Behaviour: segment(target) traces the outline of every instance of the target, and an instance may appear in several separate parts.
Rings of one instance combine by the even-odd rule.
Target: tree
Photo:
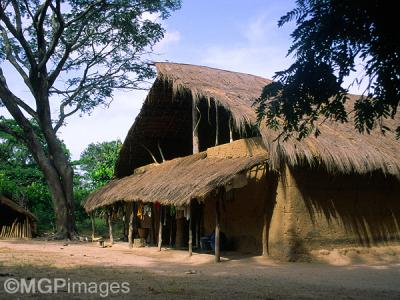
[[[256,102],[259,123],[265,119],[268,127],[282,130],[286,137],[296,134],[299,139],[311,133],[319,134],[317,122],[321,117],[347,123],[349,110],[345,108],[348,100],[348,87],[344,86],[345,79],[354,72],[358,60],[363,65],[362,74],[355,78],[353,84],[366,83],[366,88],[362,96],[353,104],[355,127],[360,132],[369,132],[379,124],[383,133],[387,130],[395,130],[400,138],[400,126],[396,129],[383,126],[385,118],[394,118],[397,112],[400,98],[400,36],[397,29],[396,5],[394,2],[378,0],[361,1],[313,0],[297,0],[297,7],[282,17],[278,23],[279,27],[295,19],[297,27],[292,33],[293,43],[287,55],[294,54],[295,61],[288,69],[275,73],[274,82],[265,87],[260,98]]]
[[[146,55],[163,36],[164,30],[158,22],[149,20],[145,14],[159,14],[161,18],[166,18],[174,10],[180,7],[180,0],[12,0],[0,2],[0,58],[2,62],[0,70],[0,104],[4,106],[16,122],[20,130],[16,131],[8,126],[4,119],[0,119],[0,130],[13,136],[26,145],[43,173],[49,188],[55,210],[58,237],[69,237],[74,231],[73,170],[57,136],[57,132],[70,115],[88,113],[95,107],[109,102],[115,89],[136,89],[141,87],[142,82],[155,75],[151,65],[145,61]],[[6,67],[5,60],[21,77],[31,96],[24,99],[19,98],[7,82]],[[33,125],[32,119],[38,125],[45,141],[46,149],[42,145]]]
[[[47,185],[43,174],[34,160],[31,154],[27,148],[12,136],[6,133],[0,132],[0,193],[18,202],[22,205],[26,207],[36,215],[39,219],[38,230],[46,230],[54,228],[54,215],[51,203],[51,199]],[[18,132],[18,126],[14,120],[4,120],[10,128]],[[33,128],[43,142],[43,139],[37,126]],[[68,152],[65,153],[69,156]]]
[[[102,186],[106,184],[113,178],[114,172],[114,167],[116,163],[122,144],[120,140],[114,141],[89,144],[87,148],[83,152],[80,157],[80,161],[76,163],[80,165],[80,170],[83,171],[83,178],[85,183],[91,191]]]

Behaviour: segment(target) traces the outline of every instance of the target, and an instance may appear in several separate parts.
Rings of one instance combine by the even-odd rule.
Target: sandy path
[[[119,243],[110,248],[102,248],[90,243],[73,243],[33,241],[26,242],[16,241],[0,241],[0,299],[99,299],[98,294],[69,294],[65,291],[55,295],[35,295],[17,294],[13,297],[4,291],[3,284],[7,278],[69,278],[73,281],[86,282],[119,282],[128,281],[130,286],[130,293],[110,295],[109,297],[117,299],[147,298],[162,299],[186,299],[190,298],[203,299],[307,299],[311,298],[342,299],[400,299],[400,273],[399,248],[394,248],[393,253],[387,256],[381,255],[377,258],[378,251],[356,256],[356,252],[343,255],[334,252],[327,255],[323,255],[323,259],[331,264],[319,262],[307,263],[281,263],[260,257],[252,257],[226,256],[221,264],[213,264],[213,255],[195,253],[190,259],[185,251],[165,249],[159,253],[155,248],[128,249],[126,243]],[[194,274],[186,273],[192,270]]]

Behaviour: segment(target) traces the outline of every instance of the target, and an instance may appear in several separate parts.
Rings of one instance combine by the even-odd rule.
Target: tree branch
[[[14,57],[12,50],[11,43],[7,35],[7,30],[6,32],[5,28],[0,25],[0,29],[3,39],[6,52],[6,56],[7,60],[11,63],[21,76],[23,79],[25,83],[31,91],[32,92],[34,91],[33,90],[28,76],[25,71],[18,63],[16,57]]]
[[[54,35],[53,36],[50,46],[48,50],[45,54],[43,58],[40,62],[38,68],[41,69],[48,61],[53,54],[59,42],[65,27],[65,25],[63,17],[61,13],[60,6],[60,0],[56,0],[56,6],[55,6],[51,3],[50,2],[50,7],[53,11],[56,16],[56,18],[58,22],[58,26],[56,31]]]
[[[12,23],[6,14],[5,10],[1,6],[0,9],[0,20],[2,20],[10,32],[19,42],[24,50],[25,53],[28,60],[31,65],[32,69],[35,69],[37,64],[34,56],[31,50],[29,43],[28,43],[23,35],[22,30],[18,31],[17,30],[13,25]]]
[[[23,109],[31,116],[36,120],[38,120],[38,116],[35,110],[33,109],[21,99],[14,95],[8,88],[5,77],[4,77],[2,69],[0,67],[0,89],[3,90],[3,95],[7,94],[9,99],[13,99],[12,100],[15,104]],[[3,101],[4,103],[3,96],[2,98],[0,94],[0,97]]]
[[[13,130],[9,127],[3,123],[0,122],[0,131],[4,132],[12,136],[18,140],[24,143],[26,142],[23,136],[19,133]]]

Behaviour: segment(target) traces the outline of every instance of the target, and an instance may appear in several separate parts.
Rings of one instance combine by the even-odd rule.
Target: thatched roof
[[[37,221],[37,217],[27,210],[15,202],[6,197],[2,195],[0,195],[0,205],[2,205],[6,206],[20,214],[24,215],[31,219],[33,221]]]
[[[356,131],[354,124],[353,113],[349,114],[350,118],[348,123],[340,123],[327,120],[319,125],[321,135],[317,137],[311,135],[300,141],[292,137],[288,141],[276,140],[278,133],[268,129],[263,128],[261,132],[266,145],[270,153],[270,163],[272,167],[278,169],[280,165],[285,163],[291,166],[305,165],[312,166],[322,165],[329,172],[333,173],[338,172],[346,174],[355,173],[362,174],[371,173],[378,171],[388,175],[393,175],[400,179],[400,141],[396,139],[394,129],[400,124],[400,112],[398,112],[395,120],[389,119],[383,121],[384,125],[394,130],[384,135],[377,129],[373,130],[370,134],[361,134]],[[349,95],[350,99],[346,106],[348,111],[352,111],[352,105],[359,96]]]
[[[115,171],[116,177],[120,178],[132,174],[133,169],[152,162],[147,151],[143,146],[145,146],[157,154],[157,143],[159,142],[167,159],[175,158],[178,152],[180,157],[192,154],[192,117],[191,113],[192,99],[198,102],[203,101],[208,102],[212,99],[232,113],[232,117],[236,127],[240,128],[255,121],[254,108],[250,106],[254,98],[258,97],[262,88],[271,81],[257,76],[192,65],[168,63],[156,63],[158,75],[133,125],[129,131],[122,147]]]
[[[89,212],[97,208],[109,205],[119,201],[126,201],[159,202],[164,205],[172,205],[179,206],[187,204],[193,199],[203,201],[220,187],[227,187],[236,176],[258,165],[266,163],[267,157],[267,152],[260,142],[254,139],[236,141],[232,143],[212,148],[200,153],[181,158],[177,158],[160,164],[152,164],[136,169],[133,175],[118,180],[114,180],[98,190],[89,195],[84,205],[85,210]]]
[[[191,99],[198,102],[213,100],[230,112],[237,128],[249,123],[255,124],[256,114],[252,105],[254,101],[261,93],[263,87],[272,81],[257,76],[221,70],[207,67],[172,63],[156,63],[158,76],[134,124],[130,130],[124,143],[116,167],[116,177],[122,177],[131,174],[135,168],[151,162],[146,151],[141,145],[147,143],[147,147],[156,149],[157,142],[161,141],[167,150],[167,156],[177,157],[170,153],[174,148],[181,154],[187,155],[191,154],[191,117],[190,113]],[[319,128],[322,134],[317,138],[310,136],[301,141],[290,139],[288,141],[276,140],[277,133],[264,127],[260,130],[269,152],[271,166],[277,169],[286,162],[289,166],[310,165],[322,165],[330,172],[357,173],[363,174],[378,171],[400,177],[400,141],[395,139],[393,132],[387,132],[384,136],[376,130],[369,135],[356,132],[352,118],[347,124],[325,121]],[[394,128],[400,124],[400,112],[394,120],[384,120],[384,125],[390,128]],[[349,108],[358,96],[350,96]],[[190,95],[189,99],[182,94]]]

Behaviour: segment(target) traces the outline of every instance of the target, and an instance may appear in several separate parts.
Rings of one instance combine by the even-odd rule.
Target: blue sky
[[[154,49],[157,54],[152,57],[157,61],[170,61],[210,66],[235,71],[249,73],[269,78],[276,72],[290,65],[290,58],[286,58],[287,51],[291,43],[290,34],[294,27],[293,23],[278,29],[277,22],[281,16],[294,7],[294,1],[288,0],[245,0],[183,0],[182,8],[172,14],[169,19],[162,21],[167,31],[164,39]],[[134,92],[128,92],[118,91],[108,109],[97,107],[90,116],[86,115],[82,117],[74,116],[67,120],[68,124],[60,130],[60,136],[71,151],[74,159],[78,159],[80,154],[89,143],[107,141],[119,138],[123,141],[139,111],[146,95],[146,91]],[[11,86],[17,89],[16,94],[23,96],[24,90],[18,90],[21,86],[16,77],[12,73],[8,78]]]
[[[183,0],[182,8],[172,14],[170,18],[162,22],[167,30],[164,40],[155,47],[154,61],[169,61],[202,65],[248,73],[271,78],[275,72],[290,65],[290,59],[285,57],[291,41],[290,34],[294,27],[293,23],[278,29],[277,22],[281,16],[294,7],[294,1],[284,0],[277,1],[255,0],[200,0]],[[98,108],[89,116],[71,118],[68,125],[61,129],[61,137],[72,152],[74,158],[78,158],[83,149],[91,142],[107,141],[118,138],[123,140],[137,115],[147,92],[117,92],[112,103],[108,109]]]

